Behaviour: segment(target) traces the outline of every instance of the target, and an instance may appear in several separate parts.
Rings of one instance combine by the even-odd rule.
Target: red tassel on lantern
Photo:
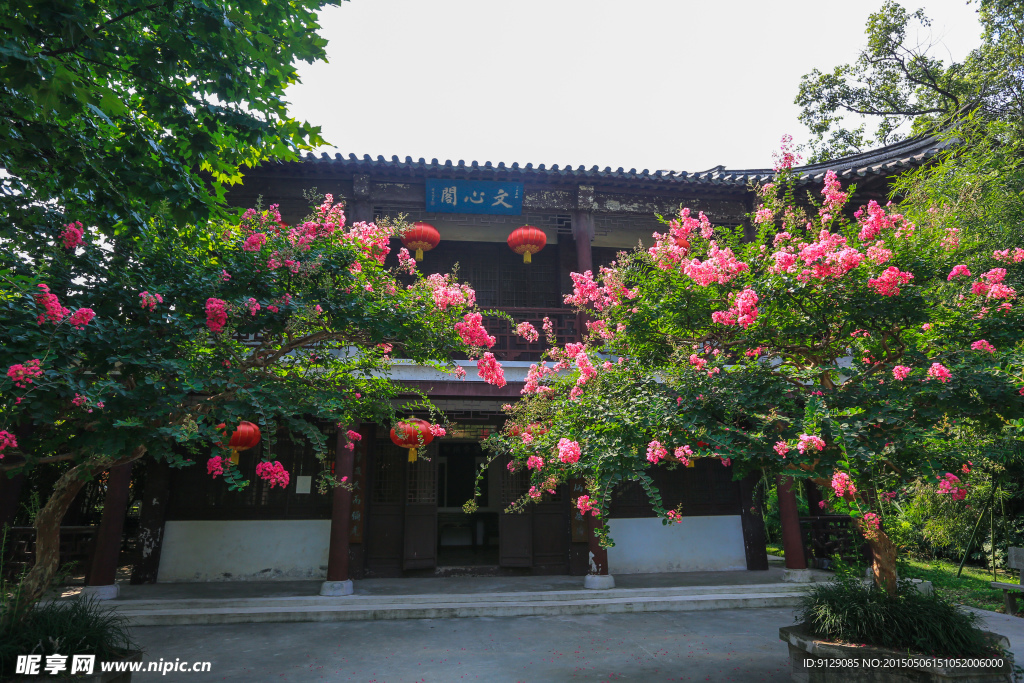
[[[232,434],[227,444],[221,443],[222,447],[231,449],[232,453],[230,457],[231,462],[237,465],[239,461],[239,451],[247,450],[257,446],[261,439],[261,433],[259,428],[256,424],[246,421],[242,421]],[[218,425],[218,429],[224,430],[226,426],[225,422]]]
[[[413,418],[398,422],[390,431],[390,438],[395,445],[408,449],[408,460],[411,464],[417,460],[417,450],[420,445],[428,445],[433,439],[433,435],[430,431],[430,425],[424,420]]]
[[[431,224],[423,222],[416,222],[411,229],[404,234],[402,238],[403,245],[410,249],[415,249],[415,260],[419,261],[423,259],[423,252],[431,250],[439,244],[440,240],[440,234]]]
[[[518,228],[509,235],[507,243],[514,253],[523,254],[523,262],[527,264],[531,263],[531,255],[538,252],[543,249],[546,244],[546,236],[543,231],[533,226],[527,225]]]

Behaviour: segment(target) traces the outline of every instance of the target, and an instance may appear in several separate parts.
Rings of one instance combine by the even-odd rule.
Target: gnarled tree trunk
[[[890,596],[895,597],[897,593],[896,557],[897,553],[896,546],[883,530],[874,528],[870,523],[858,518],[854,518],[854,523],[867,541],[872,551],[873,557],[872,568],[874,583]]]
[[[137,446],[128,457],[119,460],[91,459],[72,467],[59,478],[50,497],[37,514],[34,526],[36,531],[35,552],[35,563],[20,585],[20,594],[16,606],[5,617],[14,619],[42,597],[51,584],[59,568],[60,527],[65,514],[78,493],[85,484],[88,475],[95,475],[104,470],[139,459],[146,453],[146,446]]]

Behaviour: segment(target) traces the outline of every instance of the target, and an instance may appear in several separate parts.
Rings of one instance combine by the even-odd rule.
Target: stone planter
[[[871,646],[847,645],[818,640],[803,623],[798,625],[780,628],[780,639],[788,643],[792,681],[798,683],[1013,683],[1013,659],[1008,650],[1009,642],[1005,637],[991,633],[987,633],[993,644],[1001,647],[1008,653],[1004,656],[983,659],[975,666],[959,666],[972,660],[954,662],[952,666],[938,658]]]

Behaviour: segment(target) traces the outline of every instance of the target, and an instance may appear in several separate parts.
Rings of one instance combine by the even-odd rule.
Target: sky
[[[882,0],[812,1],[573,0],[351,0],[321,13],[321,34],[328,39],[328,63],[301,64],[301,83],[288,89],[292,115],[319,126],[332,147],[320,151],[433,159],[524,163],[702,171],[720,164],[732,169],[768,167],[782,135],[789,132],[799,142],[809,139],[793,103],[802,74],[854,61],[865,41],[864,26],[869,14],[882,6]],[[936,44],[935,56],[959,61],[979,42],[980,30],[974,7],[963,0],[926,0],[921,4],[904,4],[910,11],[922,5],[933,25],[918,37]]]

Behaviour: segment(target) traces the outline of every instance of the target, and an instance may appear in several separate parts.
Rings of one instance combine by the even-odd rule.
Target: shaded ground
[[[483,681],[489,683],[597,681],[789,681],[787,649],[778,638],[778,627],[794,623],[791,609],[754,609],[698,612],[670,612],[562,617],[526,617],[285,624],[258,624],[186,627],[139,627],[134,632],[147,651],[144,660],[212,660],[211,673],[177,674],[180,680],[198,683],[210,681],[360,681],[369,683]],[[157,681],[159,674],[135,674],[139,681]]]

